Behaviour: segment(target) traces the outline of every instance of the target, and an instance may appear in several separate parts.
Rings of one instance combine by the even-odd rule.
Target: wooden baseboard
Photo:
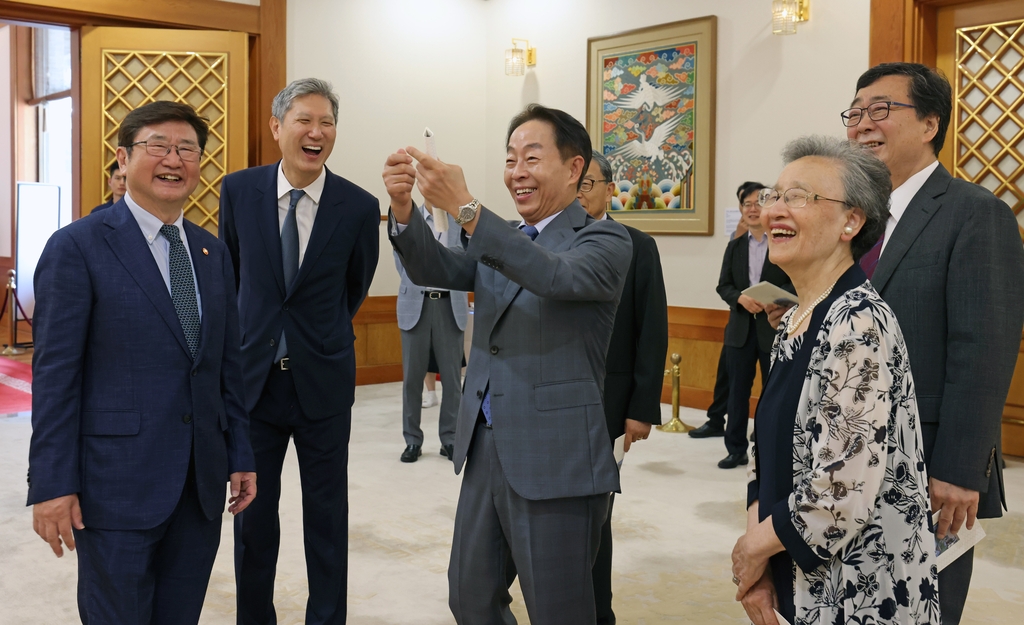
[[[356,385],[401,381],[403,377],[402,370],[401,336],[397,323],[397,296],[367,297],[353,321],[353,329],[356,336]]]
[[[356,384],[361,385],[378,384],[382,383],[402,381],[403,377],[403,372],[402,363],[397,364],[377,365],[365,365],[361,367],[357,366],[356,377]]]

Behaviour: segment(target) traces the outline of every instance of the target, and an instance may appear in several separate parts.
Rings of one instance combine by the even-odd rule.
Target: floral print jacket
[[[793,453],[793,491],[787,503],[794,534],[780,537],[794,560],[795,625],[854,623],[861,625],[939,625],[939,611],[934,537],[929,528],[927,482],[914,386],[903,336],[891,309],[867,282],[839,296],[832,304],[817,335],[801,394],[795,421]],[[808,333],[789,339],[781,329],[772,352],[772,361],[791,360]],[[784,330],[791,310],[779,325]]]

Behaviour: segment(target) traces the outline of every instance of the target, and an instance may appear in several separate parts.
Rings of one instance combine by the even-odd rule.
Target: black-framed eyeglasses
[[[882,101],[873,103],[866,107],[853,107],[841,113],[841,117],[845,126],[850,127],[857,126],[862,120],[864,112],[867,112],[868,118],[874,121],[879,121],[887,118],[890,112],[891,107],[895,106],[909,109],[917,108],[913,105],[894,101]]]
[[[159,157],[164,157],[170,154],[172,148],[176,151],[180,159],[185,162],[196,162],[200,160],[203,151],[197,147],[187,146],[174,146],[162,143],[145,141],[139,141],[126,146],[129,148],[139,145],[144,145],[147,153],[152,156]]]
[[[589,179],[585,179],[581,182],[580,189],[581,192],[590,192],[593,188],[596,183],[603,182],[611,182],[605,179],[593,180]]]
[[[791,188],[782,193],[781,196],[786,205],[792,208],[801,208],[806,206],[809,201],[823,200],[841,203],[849,207],[853,207],[849,203],[843,200],[832,199],[797,188]],[[761,190],[758,197],[758,202],[762,208],[767,208],[773,206],[780,197],[780,193],[774,189],[766,189]]]

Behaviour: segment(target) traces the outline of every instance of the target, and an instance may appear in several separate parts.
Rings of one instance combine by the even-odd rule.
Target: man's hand
[[[256,484],[256,472],[235,472],[230,475],[230,484],[231,496],[228,502],[229,504],[228,511],[234,515],[236,515],[246,509],[256,496],[257,489]]]
[[[742,605],[751,621],[755,625],[780,625],[774,613],[779,605],[770,570],[766,570],[762,576],[740,600]]]
[[[650,435],[651,428],[651,424],[640,421],[627,418],[625,421],[625,428],[624,451],[628,452],[632,443],[637,441],[644,440]]]
[[[433,206],[444,210],[453,216],[457,216],[459,207],[469,203],[475,198],[468,190],[462,169],[458,166],[442,162],[413,147],[407,147],[405,151],[417,161],[416,172],[416,179],[420,191],[426,200]]]
[[[388,193],[391,199],[391,209],[398,223],[407,224],[413,207],[411,192],[416,180],[416,170],[414,166],[412,157],[407,154],[405,150],[399,149],[397,152],[388,156],[382,176]]]
[[[739,306],[740,305],[753,315],[761,312],[765,309],[761,304],[749,296],[740,294],[738,301]]]
[[[55,555],[59,558],[63,556],[62,542],[71,551],[75,551],[75,542],[72,527],[79,530],[85,529],[82,519],[82,515],[77,494],[72,494],[35,504],[33,508],[33,529],[44,541],[48,542]]]
[[[973,529],[978,509],[980,496],[978,491],[970,490],[933,478],[929,478],[929,489],[932,511],[939,511],[938,518],[936,522],[936,537],[940,539],[945,537],[948,531],[956,535],[966,519],[966,529]]]
[[[764,307],[764,311],[767,313],[768,321],[772,328],[777,330],[782,316],[793,306],[791,305],[780,305],[772,303],[774,304],[769,304]]]

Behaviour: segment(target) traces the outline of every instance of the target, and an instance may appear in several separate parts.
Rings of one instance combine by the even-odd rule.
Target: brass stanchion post
[[[7,299],[9,307],[8,311],[9,315],[9,344],[0,353],[0,355],[8,356],[22,354],[25,350],[15,347],[17,330],[17,302],[15,293],[16,289],[16,271],[12,268],[9,272],[9,280],[7,286]]]
[[[675,352],[671,356],[671,361],[673,365],[671,370],[666,370],[665,375],[672,375],[672,418],[670,422],[664,425],[656,426],[658,430],[665,432],[676,433],[685,433],[695,428],[686,424],[679,419],[680,391],[680,368],[681,356]]]

